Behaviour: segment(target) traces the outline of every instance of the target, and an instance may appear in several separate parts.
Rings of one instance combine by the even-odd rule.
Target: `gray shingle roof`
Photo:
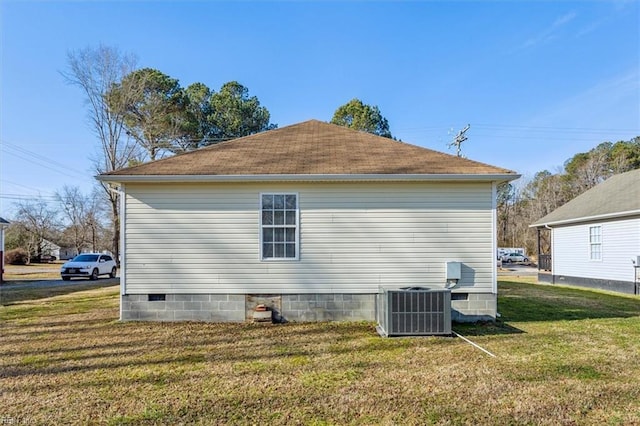
[[[195,176],[300,175],[410,175],[414,174],[441,175],[508,175],[509,180],[519,177],[515,172],[436,151],[315,120],[305,122],[224,142],[191,152],[100,175],[101,180],[117,181],[122,176],[142,177],[147,176]]]
[[[638,169],[613,176],[570,201],[534,223],[530,226],[537,227],[587,221],[607,217],[621,217],[635,215],[640,215],[640,169]]]

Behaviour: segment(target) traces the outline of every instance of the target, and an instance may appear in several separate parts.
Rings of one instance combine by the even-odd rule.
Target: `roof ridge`
[[[216,143],[193,151],[178,154],[105,174],[110,175],[328,175],[353,175],[357,174],[402,175],[414,174],[427,175],[448,174],[467,175],[480,174],[517,175],[513,171],[428,148],[315,119]]]

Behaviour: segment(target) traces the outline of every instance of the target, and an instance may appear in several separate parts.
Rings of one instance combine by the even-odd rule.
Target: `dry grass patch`
[[[3,279],[8,282],[17,281],[42,280],[47,280],[60,279],[60,268],[64,262],[60,261],[49,263],[33,263],[26,265],[13,265],[5,264],[5,271],[3,275]]]
[[[566,289],[502,281],[499,305],[505,322],[494,325],[456,326],[457,330],[498,355],[494,359],[456,338],[378,338],[372,323],[285,324],[119,323],[118,318],[118,287],[101,288],[1,307],[0,374],[2,417],[37,424],[417,424],[640,424],[640,299],[578,290],[565,294]],[[548,315],[553,306],[575,313],[568,319]],[[522,306],[528,307],[519,318]]]

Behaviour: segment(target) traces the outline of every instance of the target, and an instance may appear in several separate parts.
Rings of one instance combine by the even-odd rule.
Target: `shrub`
[[[25,265],[28,263],[29,257],[28,253],[25,249],[21,248],[16,248],[5,253],[5,263],[13,265]]]

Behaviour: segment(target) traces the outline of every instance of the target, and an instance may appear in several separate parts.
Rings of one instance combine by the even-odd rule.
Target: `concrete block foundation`
[[[576,277],[560,275],[556,275],[548,273],[538,273],[538,280],[544,282],[552,284],[567,285],[575,286],[592,289],[597,289],[629,294],[640,294],[640,284],[629,281],[621,281],[600,279],[581,277]]]
[[[490,293],[452,293],[452,321],[461,322],[494,321],[496,316],[497,308],[497,295]]]
[[[377,294],[339,294],[152,294],[130,294],[121,296],[121,321],[193,321],[216,322],[237,322],[252,321],[253,311],[258,304],[265,304],[273,313],[273,317],[276,322],[357,321],[375,321],[377,310]],[[481,320],[495,320],[497,299],[495,294],[454,294],[452,298],[452,320],[460,322],[473,322]]]

